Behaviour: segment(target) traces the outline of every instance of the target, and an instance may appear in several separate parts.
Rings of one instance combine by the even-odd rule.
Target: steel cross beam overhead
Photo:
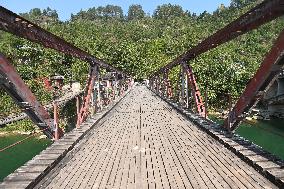
[[[122,71],[114,67],[86,52],[71,44],[67,42],[63,39],[43,29],[35,24],[12,12],[1,6],[0,7],[0,29],[16,35],[29,40],[33,42],[39,43],[45,47],[53,49],[58,51],[78,58],[91,64],[97,64],[104,68],[123,74]]]
[[[231,40],[252,30],[280,16],[284,15],[284,0],[266,0],[261,3],[243,15],[239,18],[229,24],[194,47],[178,57],[171,62],[165,66],[156,71],[152,76],[164,71],[184,62],[186,62],[195,58],[201,54],[206,52],[217,47],[218,46]]]

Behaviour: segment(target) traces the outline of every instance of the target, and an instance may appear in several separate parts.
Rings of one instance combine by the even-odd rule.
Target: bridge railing
[[[237,19],[207,38],[197,45],[181,55],[165,66],[159,69],[154,73],[150,77],[152,88],[160,85],[160,77],[169,70],[177,66],[187,63],[204,53],[221,45],[233,39],[261,26],[262,25],[284,15],[284,0],[265,0],[241,16]],[[230,110],[228,115],[224,122],[224,127],[230,131],[234,131],[240,124],[242,120],[246,117],[272,84],[275,79],[282,72],[284,64],[283,62],[284,46],[284,30],[283,30],[276,41],[270,52],[266,56],[261,65],[254,76],[250,81],[243,93],[238,100],[233,108]],[[198,104],[195,99],[196,108],[198,109]],[[193,88],[192,93],[199,88]],[[159,90],[155,90],[158,94]],[[196,99],[199,96],[195,96]]]
[[[67,42],[63,39],[43,29],[35,24],[0,6],[0,29],[44,46],[65,54],[81,59],[90,65],[89,74],[84,92],[71,96],[73,97],[68,100],[77,99],[77,128],[89,117],[92,108],[94,113],[97,112],[109,103],[109,101],[124,93],[125,90],[133,84],[133,80],[125,73],[90,54]],[[59,124],[58,116],[59,106],[63,104],[59,99],[55,99],[50,107],[48,108],[53,109],[53,116],[48,112],[47,108],[40,104],[36,97],[22,79],[15,69],[3,55],[0,55],[0,85],[12,98],[15,102],[23,111],[25,113],[8,120],[3,119],[5,124],[9,123],[13,121],[17,121],[25,118],[25,114],[29,116],[32,121],[50,138],[59,139],[63,134],[63,130],[58,126]],[[107,79],[108,86],[102,84],[102,74],[110,71],[114,72],[114,78],[111,82]],[[110,94],[110,91],[114,91],[113,95]],[[81,94],[83,94],[82,99],[80,98]],[[97,84],[97,89],[95,86]]]
[[[149,84],[151,89],[157,94],[162,97],[175,102],[186,109],[190,109],[195,112],[199,114],[203,117],[206,117],[206,109],[199,89],[194,75],[191,67],[187,64],[183,62],[180,66],[180,70],[175,84],[170,82],[169,75],[170,70],[165,70],[157,74],[149,79]]]
[[[78,116],[77,121],[77,128],[84,122],[91,112],[93,114],[103,109],[103,107],[107,106],[109,103],[125,93],[125,91],[132,87],[133,83],[133,79],[117,73],[115,72],[111,72],[112,75],[104,76],[100,74],[100,66],[97,65],[90,67],[89,75],[84,93],[84,97],[80,103],[78,99],[77,105],[82,104],[77,107],[77,112]]]

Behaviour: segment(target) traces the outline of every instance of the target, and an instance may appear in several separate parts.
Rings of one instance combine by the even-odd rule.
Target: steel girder
[[[231,131],[235,130],[239,125],[243,119],[247,116],[250,111],[259,101],[274,82],[277,78],[277,77],[282,71],[284,67],[284,30],[283,30],[270,51],[266,56],[262,63],[260,67],[257,71],[254,76],[246,87],[244,91],[238,100],[236,104],[230,112],[224,123],[224,127]]]
[[[257,28],[262,25],[283,15],[284,15],[284,0],[266,0],[261,3],[240,17],[212,35],[207,38],[196,46],[190,49],[186,52],[179,56],[171,62],[165,66],[156,71],[152,76],[162,72],[167,69],[170,69],[179,64],[189,61],[206,52],[217,47],[218,46],[231,40],[252,30]]]
[[[98,75],[99,69],[99,68],[96,64],[94,67],[93,65],[90,69],[89,75],[87,83],[83,100],[82,104],[82,108],[81,106],[78,116],[77,114],[77,126],[78,128],[81,124],[81,123],[85,121],[89,113],[89,107],[91,98],[93,93],[95,80],[98,79],[99,73]]]
[[[0,7],[0,29],[8,32],[18,36],[40,44],[45,47],[50,48],[69,55],[76,57],[93,65],[97,64],[104,68],[115,71],[119,73],[123,73],[122,71],[114,67],[84,51],[73,45],[69,43],[63,39],[47,31],[33,23],[14,13],[1,6]]]
[[[49,138],[54,138],[55,134],[55,130],[54,126],[53,121],[50,116],[46,109],[43,107],[29,88],[23,81],[20,76],[14,68],[4,56],[0,54],[0,86],[11,96],[14,101],[31,119]],[[58,130],[60,136],[64,135],[63,134],[62,129]]]
[[[187,81],[188,80],[191,87],[192,94],[195,104],[197,113],[203,117],[207,116],[206,115],[206,111],[200,91],[193,73],[192,69],[188,64],[184,63],[182,65],[187,77]]]
[[[154,73],[151,77],[174,67],[178,65],[191,60],[212,49],[252,30],[257,28],[262,25],[283,15],[284,15],[284,0],[264,0],[264,1],[237,19],[207,38],[196,46],[179,56],[174,60]],[[247,86],[244,92],[231,112],[230,112],[228,117],[225,121],[224,127],[231,131],[236,129],[242,120],[256,104],[265,92],[270,86],[279,74],[283,65],[283,55],[282,46],[284,43],[283,38],[283,31],[268,55],[266,57],[264,61],[254,77]]]
[[[112,70],[120,74],[124,74],[122,71],[110,65],[86,52],[71,44],[67,42],[63,39],[43,29],[35,24],[12,12],[1,6],[0,7],[0,29],[8,32],[18,36],[40,44],[45,47],[53,49],[65,54],[75,57],[87,62],[91,65],[91,70],[95,67],[99,66],[108,70]],[[53,125],[52,121],[48,121],[49,117],[48,112],[40,105],[31,91],[24,93],[29,95],[22,97],[16,95],[21,95],[19,91],[22,90],[23,92],[30,90],[27,88],[20,89],[25,86],[25,85],[21,78],[13,67],[9,67],[10,70],[3,69],[8,67],[6,64],[2,70],[3,79],[2,77],[1,82],[6,81],[6,76],[10,74],[9,71],[18,77],[13,80],[9,80],[8,84],[6,83],[2,84],[4,88],[9,94],[17,103],[17,104],[21,105],[21,102],[27,102],[36,109],[30,109],[24,110],[27,114],[40,128],[44,130],[45,134],[50,138],[53,136],[53,132],[54,128],[50,130],[48,127]],[[79,113],[79,124],[87,117],[88,108],[90,99],[90,91],[92,91],[93,84],[91,83],[94,81],[89,78],[87,84],[87,89],[90,89],[85,93],[84,100],[81,110]],[[17,86],[21,86],[16,90],[14,90],[13,86]],[[6,60],[1,57],[1,61],[3,59],[3,62],[6,62]],[[62,130],[60,130],[60,135],[62,134]]]

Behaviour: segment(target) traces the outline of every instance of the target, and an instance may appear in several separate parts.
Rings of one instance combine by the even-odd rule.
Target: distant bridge
[[[134,83],[132,77],[101,60],[4,8],[0,6],[0,29],[80,59],[90,64],[89,76],[83,93],[79,92],[67,98],[60,97],[65,102],[76,98],[76,128],[66,134],[59,126],[58,112],[61,101],[55,99],[52,103],[53,110],[52,115],[36,98],[7,59],[1,54],[0,59],[0,83],[3,88],[23,111],[47,136],[55,141],[52,145],[4,179],[4,182],[0,184],[0,188],[182,188],[284,188],[284,161],[237,135],[233,132],[268,90],[283,70],[284,38],[283,30],[258,70],[235,105],[231,109],[222,127],[207,118],[206,104],[203,99],[192,69],[188,62],[201,54],[237,37],[270,21],[284,15],[284,0],[266,0],[236,20],[203,41],[151,75],[149,79],[149,87]],[[175,66],[180,66],[180,73],[176,85],[169,80],[169,71]],[[103,77],[101,69],[111,72],[110,77]],[[17,143],[0,149],[0,153],[18,144]],[[14,118],[2,122],[9,123],[20,119]]]

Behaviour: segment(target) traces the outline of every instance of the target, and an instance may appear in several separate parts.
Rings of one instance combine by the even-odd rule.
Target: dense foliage
[[[139,79],[145,78],[160,67],[168,63],[186,50],[192,47],[248,10],[260,1],[254,0],[232,0],[231,6],[227,7],[221,5],[216,11],[211,14],[206,11],[199,15],[185,11],[178,5],[165,4],[157,7],[152,16],[146,15],[141,5],[133,5],[129,7],[128,14],[125,16],[120,6],[111,5],[83,10],[71,16],[70,20],[63,22],[59,20],[57,12],[48,8],[43,10],[33,9],[28,13],[21,14],[25,17],[68,41],[113,65],[124,70]],[[239,96],[246,84],[258,67],[284,25],[282,20],[278,19],[267,24],[258,29],[236,39],[209,52],[190,62],[196,75],[202,94],[208,88],[210,106],[221,106],[220,102],[225,99],[226,94],[230,93],[235,97]],[[0,51],[13,62],[23,78],[31,87],[42,102],[48,102],[51,97],[42,86],[41,78],[58,73],[64,75],[67,82],[71,80],[78,80],[83,84],[88,72],[88,65],[80,60],[64,55],[1,31],[0,36]],[[16,110],[15,106],[2,90],[0,94],[1,102],[0,114],[4,116]],[[177,67],[171,75],[173,81],[178,71]]]

